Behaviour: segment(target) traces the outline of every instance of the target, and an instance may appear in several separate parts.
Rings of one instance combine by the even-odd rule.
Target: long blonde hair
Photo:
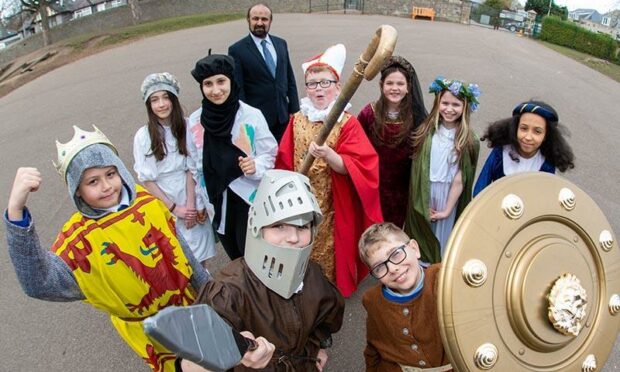
[[[421,150],[423,144],[427,137],[432,135],[438,128],[440,123],[439,104],[441,97],[449,90],[442,90],[440,93],[436,94],[431,112],[427,117],[412,135],[411,140],[413,148],[413,155],[415,158]],[[456,96],[463,104],[463,112],[461,116],[457,121],[457,132],[455,138],[455,149],[459,160],[464,149],[473,150],[473,139],[470,133],[469,121],[471,110],[468,100],[464,97]]]

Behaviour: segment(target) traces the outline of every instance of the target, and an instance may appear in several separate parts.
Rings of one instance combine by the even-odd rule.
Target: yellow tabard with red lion
[[[65,224],[51,250],[65,261],[72,271],[88,303],[101,310],[110,314],[112,323],[123,338],[149,365],[155,371],[174,370],[174,355],[160,345],[150,340],[143,332],[141,320],[156,313],[161,309],[172,305],[181,306],[192,304],[194,297],[188,285],[192,270],[176,236],[174,219],[164,204],[137,185],[137,197],[133,204],[127,208],[96,220],[87,218],[77,213]]]

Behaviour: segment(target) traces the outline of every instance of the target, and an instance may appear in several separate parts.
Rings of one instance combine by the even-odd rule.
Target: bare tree
[[[44,45],[47,46],[52,43],[52,39],[49,25],[48,14],[48,10],[50,5],[52,4],[53,0],[20,0],[21,6],[21,11],[24,12],[33,14],[38,13],[40,17],[41,21],[41,26],[43,37]]]
[[[140,7],[138,3],[138,0],[128,0],[128,4],[130,8],[132,16],[132,20],[134,24],[140,23],[139,22],[141,18],[141,12]]]
[[[11,18],[20,13],[21,9],[19,1],[15,0],[0,0],[0,18],[3,23],[5,23]]]

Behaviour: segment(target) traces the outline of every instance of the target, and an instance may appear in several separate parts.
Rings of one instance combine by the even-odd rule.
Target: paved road
[[[413,62],[425,87],[437,74],[479,83],[483,92],[480,109],[473,117],[474,127],[479,134],[489,121],[508,115],[517,102],[533,97],[546,100],[557,108],[561,119],[572,131],[571,143],[577,156],[577,168],[565,176],[589,192],[608,217],[616,233],[620,232],[620,205],[618,201],[620,173],[616,149],[620,146],[619,108],[620,84],[531,40],[508,33],[461,25],[376,16],[277,14],[272,32],[287,39],[301,92],[301,63],[333,43],[342,41],[350,50],[345,76],[349,75],[354,58],[363,50],[377,26],[390,23],[400,31],[397,52]],[[141,40],[82,60],[54,71],[22,87],[0,100],[0,170],[0,188],[7,196],[15,170],[20,165],[37,166],[42,172],[46,183],[29,201],[43,244],[48,246],[72,209],[64,187],[51,164],[56,152],[53,139],[67,140],[71,134],[70,125],[86,127],[94,123],[105,132],[117,146],[127,164],[131,164],[131,146],[134,133],[144,123],[145,111],[138,89],[144,77],[151,72],[168,71],[178,76],[181,83],[181,100],[189,111],[200,104],[199,90],[189,73],[195,61],[207,54],[209,47],[215,52],[225,52],[228,45],[246,34],[245,20],[230,23],[186,30]],[[0,244],[0,276],[4,284],[0,287],[0,347],[1,371],[113,371],[146,370],[145,366],[124,345],[103,315],[83,304],[51,304],[29,299],[20,291],[8,257],[4,240]],[[337,335],[328,370],[333,371],[363,371],[364,316],[359,293],[347,301],[344,329]],[[354,113],[378,95],[377,81],[363,84],[352,101]],[[605,369],[614,371],[620,364],[620,353],[617,345]],[[221,252],[211,269],[220,267],[228,261]],[[425,101],[431,105],[431,95]],[[362,290],[372,283],[368,280]]]

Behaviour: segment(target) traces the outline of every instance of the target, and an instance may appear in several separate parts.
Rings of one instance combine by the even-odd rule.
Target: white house
[[[602,19],[601,24],[609,28],[609,32],[616,40],[620,40],[620,9],[617,9],[604,14]]]
[[[594,9],[577,9],[572,11],[568,13],[568,18],[576,22],[591,21],[595,23],[600,23],[603,17],[599,12]]]

